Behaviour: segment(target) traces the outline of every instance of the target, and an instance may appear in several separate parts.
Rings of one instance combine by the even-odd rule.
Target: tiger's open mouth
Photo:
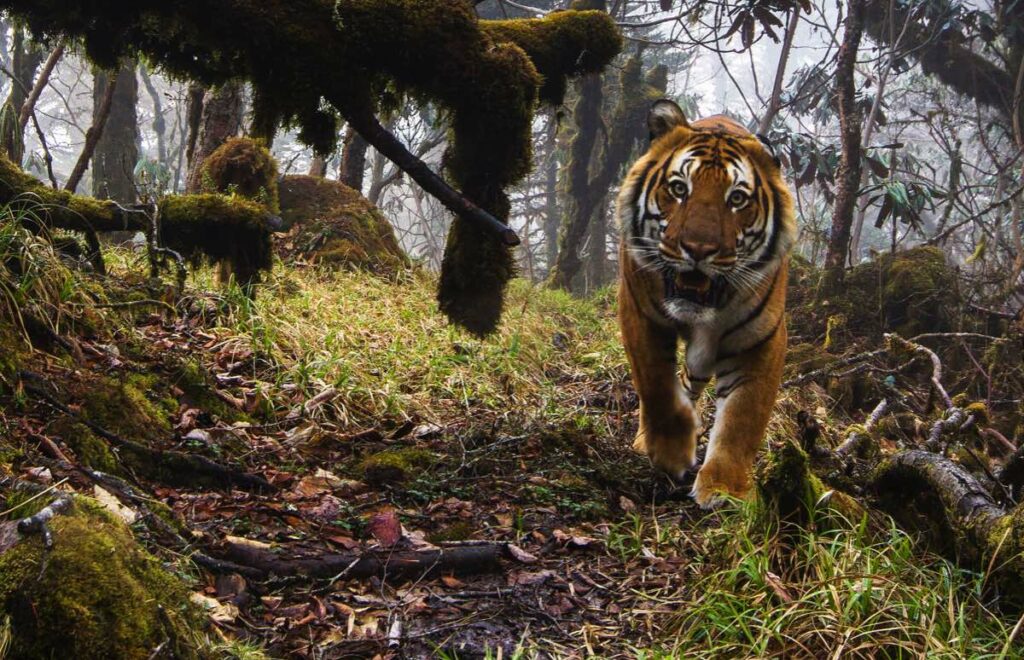
[[[665,296],[667,300],[680,299],[706,307],[716,307],[722,302],[726,284],[725,279],[717,275],[710,276],[698,270],[665,274]]]

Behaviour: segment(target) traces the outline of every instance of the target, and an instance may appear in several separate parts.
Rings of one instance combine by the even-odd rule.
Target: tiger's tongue
[[[678,274],[675,281],[675,285],[679,288],[693,290],[700,294],[704,294],[710,289],[711,283],[711,279],[700,271],[692,271]]]

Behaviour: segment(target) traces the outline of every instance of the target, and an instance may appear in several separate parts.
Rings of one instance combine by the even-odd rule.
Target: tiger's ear
[[[678,127],[690,127],[683,112],[679,105],[670,99],[662,99],[655,102],[650,108],[647,120],[651,142]]]

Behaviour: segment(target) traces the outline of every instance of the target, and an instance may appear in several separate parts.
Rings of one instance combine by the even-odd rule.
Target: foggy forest
[[[143,0],[0,0],[0,567],[0,658],[240,658],[1024,658],[1024,259],[1024,2],[934,0]]]

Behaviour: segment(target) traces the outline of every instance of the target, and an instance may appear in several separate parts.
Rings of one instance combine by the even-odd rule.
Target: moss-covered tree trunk
[[[641,58],[637,55],[627,60],[620,77],[619,99],[608,123],[607,138],[602,150],[596,155],[593,177],[588,180],[583,194],[577,196],[576,212],[587,217],[583,222],[583,229],[592,224],[601,225],[591,229],[591,246],[603,245],[607,235],[607,216],[608,194],[633,156],[637,147],[646,137],[646,115],[651,103],[664,95],[667,87],[667,67],[660,65],[653,68],[644,77]],[[606,257],[599,249],[591,249],[591,255],[601,257],[596,264],[591,260],[593,270],[590,274],[593,287],[601,286],[604,280]],[[574,160],[577,155],[575,141],[571,148]],[[579,180],[575,184],[570,178],[569,186],[580,185]],[[566,204],[567,209],[573,205],[570,199]]]
[[[586,291],[591,292],[603,286],[607,279],[608,268],[607,261],[607,224],[608,198],[607,195],[589,223],[589,236],[588,240],[589,248],[587,259],[587,274]]]
[[[202,164],[212,153],[230,138],[238,135],[242,126],[244,106],[243,101],[243,84],[238,81],[231,81],[215,89],[205,90],[201,112],[195,127],[194,148],[190,153],[188,176],[186,182],[186,192],[192,194],[203,191]]]
[[[569,147],[569,161],[564,167],[565,193],[557,257],[549,279],[549,286],[570,291],[582,265],[580,253],[594,209],[600,203],[590,185],[590,166],[601,125],[601,110],[603,98],[602,77],[594,73],[581,80],[579,96],[574,112],[575,133]]]
[[[92,161],[92,196],[102,199],[110,199],[124,205],[134,204],[137,197],[133,172],[139,158],[137,105],[138,99],[138,84],[135,61],[126,61],[116,74],[117,79],[107,121],[98,139]],[[93,104],[94,114],[100,114],[111,73],[94,67]]]
[[[840,125],[842,153],[836,176],[836,192],[830,237],[826,259],[826,270],[823,291],[826,295],[836,289],[843,281],[850,247],[851,235],[861,173],[861,140],[862,118],[856,97],[855,78],[855,66],[864,26],[865,0],[848,0],[844,34],[837,61],[836,85]]]
[[[560,220],[558,192],[557,188],[558,180],[558,141],[559,123],[554,115],[549,124],[548,133],[545,140],[546,158],[544,176],[544,187],[545,199],[543,220],[544,224],[546,266],[549,276],[554,266],[558,252],[558,240]]]

